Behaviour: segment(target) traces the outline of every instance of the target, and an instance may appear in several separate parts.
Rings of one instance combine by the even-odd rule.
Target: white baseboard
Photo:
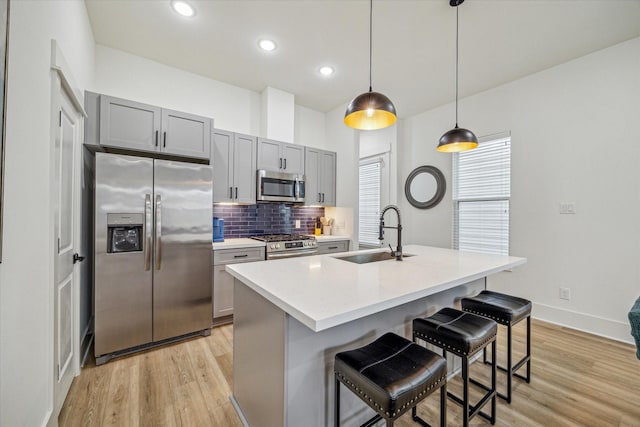
[[[46,414],[44,419],[41,425],[43,427],[57,427],[58,425],[57,417],[53,417],[53,411],[49,409]]]
[[[534,302],[532,309],[532,317],[552,323],[622,342],[631,344],[635,344],[630,334],[630,325],[627,323],[564,309]]]

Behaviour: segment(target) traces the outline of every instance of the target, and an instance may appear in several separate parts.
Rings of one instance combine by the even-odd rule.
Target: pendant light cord
[[[458,51],[459,49],[458,44],[459,46],[459,20],[458,16],[459,6],[456,6],[456,84],[455,107],[455,113],[456,117],[455,122],[455,127],[458,128],[458,79],[459,55]]]
[[[370,45],[370,58],[369,77],[370,82],[369,91],[370,93],[372,90],[372,4],[373,0],[370,0],[370,17],[369,28],[370,32],[369,36],[370,40],[369,39]]]

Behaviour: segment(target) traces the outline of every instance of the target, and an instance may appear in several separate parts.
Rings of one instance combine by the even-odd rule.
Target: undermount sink
[[[395,257],[388,252],[376,252],[372,253],[365,253],[347,256],[335,257],[337,259],[355,263],[360,264],[374,262],[391,260],[395,260]],[[403,254],[403,258],[414,256],[411,254]]]

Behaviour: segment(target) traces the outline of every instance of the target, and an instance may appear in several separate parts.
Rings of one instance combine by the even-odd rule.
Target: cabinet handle
[[[158,144],[158,136],[159,132],[157,129],[155,132],[155,145],[157,148]]]
[[[282,169],[283,167],[282,158],[279,158],[279,169]]]
[[[248,257],[248,254],[245,254],[241,255],[234,255],[234,258],[244,258]]]
[[[229,198],[232,199],[233,197],[233,189],[231,186],[229,189]]]
[[[238,187],[235,187],[235,199],[239,198],[238,197]]]
[[[338,246],[331,246],[327,248],[331,250],[335,249],[338,249]]]
[[[165,130],[163,137],[163,148],[167,147],[166,146],[167,134]]]
[[[321,202],[321,193],[318,193],[317,201],[320,202]]]
[[[287,166],[286,167],[287,160],[288,159],[284,158],[284,168],[282,169],[286,170]]]
[[[322,193],[322,201],[324,204],[325,200],[325,193]]]

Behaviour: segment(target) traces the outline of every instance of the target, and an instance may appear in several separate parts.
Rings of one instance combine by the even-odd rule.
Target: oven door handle
[[[318,252],[317,248],[316,250],[309,250],[302,252],[289,252],[281,253],[269,254],[267,255],[267,259],[288,258],[293,257],[306,256],[314,254]]]

